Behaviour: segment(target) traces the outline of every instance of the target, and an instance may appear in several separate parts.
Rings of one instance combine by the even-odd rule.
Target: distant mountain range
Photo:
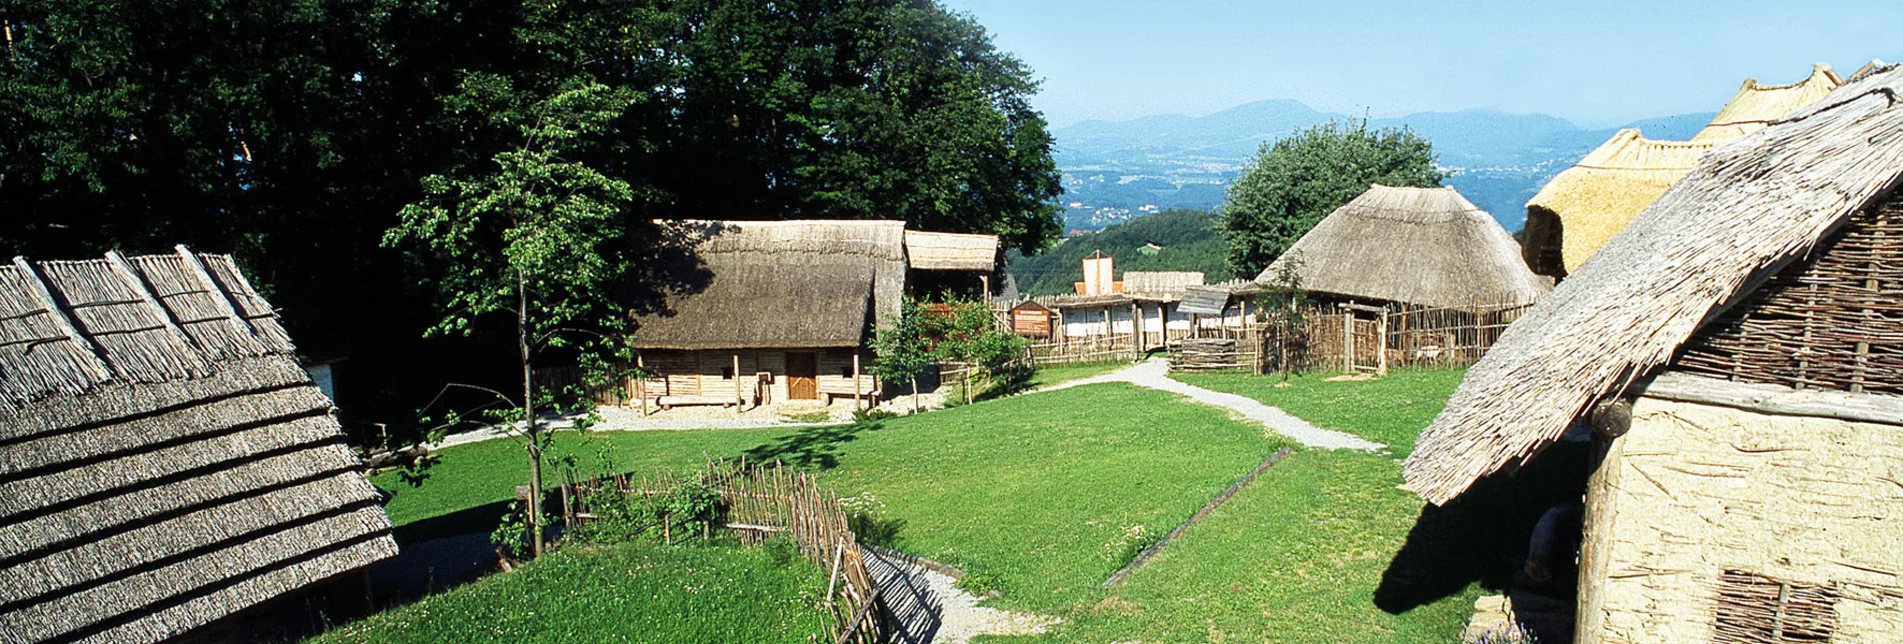
[[[1259,101],[1201,117],[1162,115],[1117,122],[1089,121],[1054,129],[1057,162],[1064,175],[1066,215],[1069,228],[1090,230],[1171,208],[1213,209],[1223,201],[1223,191],[1264,145],[1305,126],[1352,116],[1319,111],[1293,99]],[[1493,215],[1511,232],[1523,226],[1525,204],[1549,178],[1570,166],[1622,128],[1637,127],[1650,139],[1687,140],[1713,118],[1713,113],[1676,115],[1639,121],[1616,128],[1585,130],[1564,119],[1544,114],[1510,114],[1486,109],[1454,112],[1429,112],[1369,121],[1371,127],[1410,127],[1432,141],[1441,163],[1455,174],[1446,181]]]

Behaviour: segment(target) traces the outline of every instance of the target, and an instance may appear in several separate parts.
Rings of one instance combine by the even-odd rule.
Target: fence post
[[[1353,330],[1354,324],[1354,316],[1352,310],[1338,307],[1338,311],[1343,315],[1342,345],[1344,356],[1344,372],[1350,374],[1355,373],[1355,347]]]
[[[1385,376],[1387,372],[1387,352],[1388,338],[1387,305],[1383,304],[1382,310],[1378,313],[1379,325],[1377,333],[1377,375]]]

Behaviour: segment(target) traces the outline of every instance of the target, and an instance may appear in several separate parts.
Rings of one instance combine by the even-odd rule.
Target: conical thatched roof
[[[249,286],[228,257],[197,254],[180,247],[178,254],[127,258],[114,253],[101,260],[0,264],[0,486],[0,625],[0,641],[159,641],[275,596],[396,554],[377,492],[360,474],[361,463],[342,441],[330,404],[294,360],[292,347],[267,303]]]
[[[1493,218],[1450,187],[1420,188],[1376,186],[1332,212],[1257,277],[1257,282],[1270,282],[1286,262],[1298,261],[1300,281],[1305,290],[1357,299],[1438,306],[1506,305],[1533,302],[1550,288],[1545,280],[1533,274],[1521,260],[1517,243]]]
[[[635,345],[644,349],[735,349],[848,347],[861,346],[872,329],[899,313],[908,269],[992,271],[998,245],[997,236],[907,231],[902,221],[794,220],[762,221],[676,222],[669,225],[694,236],[690,241],[712,277],[703,289],[669,299],[669,313],[639,317]]]
[[[1524,260],[1537,273],[1560,278],[1571,273],[1600,247],[1695,166],[1698,159],[1716,142],[1676,142],[1645,139],[1638,129],[1624,129],[1549,182],[1527,204],[1528,214],[1524,237]]]
[[[1791,114],[1843,85],[1844,81],[1828,64],[1817,63],[1808,77],[1795,83],[1781,86],[1762,86],[1754,79],[1747,79],[1738,92],[1719,112],[1710,124],[1694,137],[1693,141],[1723,141],[1756,131],[1776,120]]]
[[[1403,469],[1407,487],[1437,505],[1453,499],[1481,477],[1528,459],[1559,438],[1568,425],[1596,401],[1619,392],[1669,359],[1709,318],[1767,276],[1807,253],[1857,211],[1895,189],[1903,169],[1903,72],[1891,68],[1842,88],[1787,119],[1710,151],[1690,175],[1673,187],[1514,325],[1471,371],[1441,413],[1423,433]]]

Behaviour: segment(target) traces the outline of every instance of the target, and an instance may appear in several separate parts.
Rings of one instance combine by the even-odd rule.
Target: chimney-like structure
[[[1112,257],[1099,250],[1082,260],[1082,272],[1084,280],[1077,285],[1079,295],[1099,295],[1120,292],[1120,285],[1114,281],[1114,267]]]

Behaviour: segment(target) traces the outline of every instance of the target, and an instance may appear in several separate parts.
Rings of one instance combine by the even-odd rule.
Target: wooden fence
[[[1511,323],[1519,318],[1530,305],[1456,307],[1337,305],[1308,307],[1293,319],[1273,319],[1244,328],[1203,329],[1200,338],[1235,339],[1235,349],[1212,350],[1207,342],[1186,339],[1172,344],[1172,362],[1192,368],[1253,368],[1258,374],[1289,369],[1381,373],[1392,367],[1466,367],[1478,361]],[[1194,347],[1193,353],[1216,354],[1187,357],[1184,347]]]
[[[1040,366],[1059,364],[1094,362],[1129,361],[1137,358],[1139,353],[1135,344],[1136,338],[1129,333],[1120,334],[1067,338],[1063,340],[1031,344],[1028,348],[1031,359]]]
[[[879,617],[873,613],[878,600],[878,589],[866,567],[863,551],[835,494],[819,486],[811,475],[776,464],[768,466],[718,460],[708,462],[704,470],[686,475],[667,473],[634,478],[625,475],[596,480],[564,483],[559,489],[564,517],[570,526],[594,517],[577,509],[579,499],[609,487],[625,495],[640,494],[649,496],[666,493],[696,477],[721,496],[718,525],[736,535],[743,543],[758,544],[778,533],[791,537],[802,555],[828,573],[828,586],[822,602],[829,615],[827,642],[872,644],[881,640]]]

